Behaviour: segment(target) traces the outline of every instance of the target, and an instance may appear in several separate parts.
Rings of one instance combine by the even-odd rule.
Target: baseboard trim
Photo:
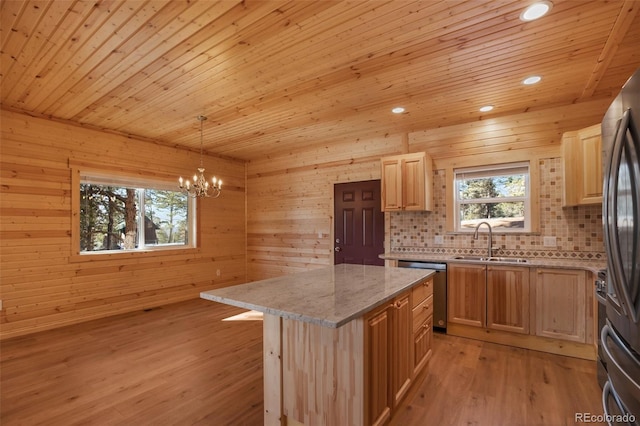
[[[483,341],[539,351],[561,355],[590,360],[596,360],[596,347],[592,344],[584,344],[538,336],[528,335],[523,335],[488,329],[449,323],[446,332],[449,335],[474,339]]]

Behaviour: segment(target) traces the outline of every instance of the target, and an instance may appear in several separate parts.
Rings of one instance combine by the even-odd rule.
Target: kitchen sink
[[[529,261],[526,259],[522,258],[502,257],[492,257],[487,259],[489,261],[503,262],[516,263],[526,263]]]
[[[455,256],[454,259],[458,260],[481,261],[497,262],[518,263],[528,263],[528,260],[524,258],[510,257],[495,257],[473,256],[464,256]]]
[[[455,256],[454,259],[459,260],[466,260],[481,261],[485,261],[490,260],[490,258],[481,256]]]

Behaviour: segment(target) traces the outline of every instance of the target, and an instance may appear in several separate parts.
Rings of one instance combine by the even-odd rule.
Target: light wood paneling
[[[285,154],[299,147],[374,138],[476,122],[482,119],[581,103],[592,99],[609,100],[639,65],[640,18],[638,2],[630,0],[554,0],[553,10],[541,20],[525,23],[518,18],[526,4],[519,0],[426,1],[416,0],[364,2],[288,0],[224,1],[115,0],[110,2],[15,0],[1,2],[0,90],[2,107],[176,146],[198,149],[196,115],[204,114],[210,118],[205,127],[205,149],[215,154],[250,160]],[[522,86],[521,81],[532,73],[541,74],[544,80],[536,86]],[[479,113],[479,107],[490,102],[496,107],[491,113]],[[390,109],[400,104],[407,109],[402,115],[390,114]],[[517,143],[523,148],[530,140],[521,138]]]
[[[114,173],[174,181],[178,175],[190,174],[199,163],[199,155],[190,151],[159,145],[10,112],[2,111],[2,137],[0,246],[2,282],[0,288],[3,309],[0,315],[2,338],[14,336],[129,311],[148,308],[195,297],[203,290],[244,282],[246,278],[245,241],[245,167],[242,162],[206,157],[205,167],[223,178],[228,185],[220,198],[201,200],[199,204],[199,250],[175,251],[169,253],[132,253],[125,256],[98,256],[78,261],[72,250],[72,200],[75,195],[72,185],[70,163]]]
[[[248,273],[250,279],[261,279],[309,269],[332,263],[333,201],[333,184],[340,182],[380,179],[380,157],[402,153],[406,148],[406,138],[401,135],[391,135],[383,138],[355,139],[340,144],[328,143],[321,147],[298,148],[282,155],[251,161],[247,164]],[[559,157],[561,136],[564,132],[592,125],[595,120],[600,120],[609,102],[594,101],[581,104],[482,120],[467,124],[438,128],[410,133],[408,137],[411,152],[426,152],[433,157],[435,169]],[[502,141],[493,147],[494,138]]]
[[[332,145],[322,149],[310,149],[306,151],[298,151],[284,157],[267,159],[248,164],[247,193],[247,248],[249,279],[253,280],[282,275],[333,264],[333,184],[338,183],[380,179],[380,166],[379,159],[383,152],[400,146],[402,137],[368,141],[354,141],[340,145]]]
[[[363,409],[365,393],[364,382],[364,320],[359,318],[335,329],[295,320],[282,319],[282,382],[283,414],[287,420],[291,419],[305,425],[334,424],[364,425],[364,413]]]

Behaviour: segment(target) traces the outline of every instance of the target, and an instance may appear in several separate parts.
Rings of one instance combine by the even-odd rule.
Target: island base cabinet
[[[365,332],[367,353],[365,369],[365,390],[367,395],[365,403],[366,417],[366,424],[381,425],[390,419],[393,404],[390,389],[390,317],[388,309],[384,308],[375,312],[367,319]]]
[[[394,407],[397,406],[411,386],[413,377],[413,321],[411,299],[411,292],[406,292],[396,298],[390,303],[374,311],[366,317],[365,339],[367,350],[365,357],[365,391],[367,395],[365,402],[365,424],[378,425],[383,425],[389,420],[393,412]]]
[[[415,374],[422,370],[430,358],[432,354],[433,318],[431,315],[415,334],[414,339],[414,352],[415,356],[414,363],[414,368]]]
[[[338,328],[332,328],[310,323],[265,314],[263,327],[264,351],[264,390],[265,394],[264,421],[265,425],[314,425],[337,424],[364,425],[364,321],[360,319],[354,320]]]
[[[355,426],[382,425],[388,423],[400,401],[411,387],[417,374],[424,368],[431,354],[432,324],[432,296],[428,291],[433,288],[431,279],[416,293],[427,299],[414,301],[412,291],[407,291],[379,308],[338,328],[332,328],[306,322],[265,314],[263,326],[264,354],[264,424],[269,426],[296,425],[346,425]],[[415,313],[424,312],[429,316],[425,319]],[[414,325],[421,321],[419,329]]]

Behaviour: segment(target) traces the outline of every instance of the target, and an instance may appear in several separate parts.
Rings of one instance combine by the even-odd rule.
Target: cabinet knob
[[[424,309],[426,310],[430,308],[426,305],[424,305],[423,308]]]
[[[425,329],[429,328],[428,327],[428,325],[427,324],[423,324],[422,328],[423,327]]]
[[[398,309],[400,309],[402,304],[400,303],[402,302],[398,301],[395,303],[395,307]]]

